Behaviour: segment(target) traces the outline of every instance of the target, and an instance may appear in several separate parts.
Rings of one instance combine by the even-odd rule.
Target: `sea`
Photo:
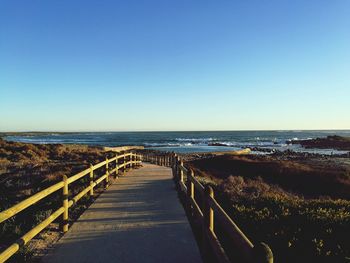
[[[61,133],[56,132],[38,133],[27,133],[11,134],[4,137],[4,140],[20,142],[42,144],[81,144],[95,146],[110,146],[139,145],[151,149],[181,153],[198,153],[218,151],[230,151],[251,148],[253,154],[267,154],[274,151],[282,151],[291,150],[299,152],[308,152],[326,154],[341,154],[347,152],[330,149],[307,149],[295,144],[287,143],[294,140],[310,139],[332,135],[346,136],[350,137],[350,130],[317,130],[313,131],[307,130],[292,130],[290,131],[192,131],[160,132],[83,132]]]

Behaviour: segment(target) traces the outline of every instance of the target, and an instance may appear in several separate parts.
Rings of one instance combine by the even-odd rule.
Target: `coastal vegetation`
[[[187,163],[203,180],[215,187],[216,197],[224,208],[248,236],[256,241],[263,241],[269,244],[273,251],[276,262],[350,262],[350,240],[348,234],[350,230],[350,202],[349,198],[350,182],[349,160],[345,158],[330,158],[323,159],[319,157],[304,159],[299,156],[288,157],[246,156],[245,157],[225,155],[210,158],[193,160]]]
[[[90,163],[97,163],[104,160],[106,156],[112,157],[112,153],[105,152],[102,148],[77,145],[52,145],[48,144],[44,145],[13,142],[8,142],[0,139],[0,211],[4,210],[47,187],[61,180],[64,175],[71,175],[88,168]],[[57,192],[41,201],[34,206],[29,208],[0,224],[0,251],[9,245],[46,218],[52,211],[61,206],[61,192]],[[46,247],[58,239],[60,235],[58,223],[53,223],[49,229],[42,232],[35,239],[30,242],[30,246],[25,246],[8,261],[13,262],[31,261],[45,251]],[[69,215],[71,221],[73,221],[93,202],[93,199],[84,197],[77,205],[73,207]],[[76,183],[70,190],[70,194],[73,195],[85,187],[89,182],[83,179]],[[98,196],[98,188],[96,192]]]
[[[273,250],[276,262],[350,262],[350,242],[348,234],[350,230],[350,159],[344,156],[325,156],[317,154],[297,153],[289,152],[285,153],[277,152],[269,155],[251,155],[235,156],[231,154],[215,153],[183,155],[186,165],[193,169],[201,182],[212,185],[215,191],[215,196],[225,210],[242,229],[247,236],[256,242],[267,242]],[[90,163],[97,163],[114,154],[100,147],[93,147],[78,145],[69,145],[31,144],[5,141],[0,139],[0,211],[5,209],[48,186],[60,181],[63,175],[71,175],[87,168]],[[60,192],[50,198],[0,224],[0,251],[49,215],[54,208],[61,205]],[[13,262],[30,261],[44,251],[46,246],[59,238],[59,228],[57,222],[49,230],[42,233],[33,241],[31,246],[23,248],[20,253],[11,259]],[[70,220],[74,221],[94,200],[86,197],[70,213]],[[79,191],[89,182],[81,181],[72,190],[72,194]]]

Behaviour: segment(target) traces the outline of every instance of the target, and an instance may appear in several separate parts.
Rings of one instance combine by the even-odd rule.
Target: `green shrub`
[[[276,262],[349,262],[350,254],[350,201],[343,200],[319,199],[313,199],[309,200],[285,192],[277,187],[265,184],[263,181],[246,179],[238,177],[230,177],[218,186],[217,193],[221,203],[233,219],[242,229],[247,236],[255,242],[267,242],[273,250]]]

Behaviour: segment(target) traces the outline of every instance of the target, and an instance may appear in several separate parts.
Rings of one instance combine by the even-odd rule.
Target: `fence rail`
[[[20,248],[26,244],[56,219],[62,216],[62,232],[68,232],[68,222],[69,208],[76,204],[83,196],[88,195],[93,196],[95,187],[105,181],[106,188],[109,183],[109,177],[113,174],[118,175],[119,171],[126,173],[127,168],[132,168],[140,164],[141,160],[172,168],[173,177],[178,189],[180,196],[184,202],[185,208],[191,217],[200,226],[201,237],[200,248],[204,259],[214,257],[215,262],[229,263],[230,262],[265,263],[273,263],[273,257],[271,249],[265,243],[259,243],[253,244],[241,230],[237,225],[227,214],[214,197],[214,192],[212,187],[200,184],[193,171],[185,166],[182,160],[175,154],[167,154],[157,155],[153,153],[147,153],[140,155],[135,153],[129,152],[106,160],[94,165],[70,177],[63,176],[62,181],[55,184],[37,193],[17,204],[0,213],[0,224],[22,211],[61,189],[62,191],[62,205],[47,218],[24,235],[1,253],[0,254],[0,262],[4,262],[17,252]],[[88,176],[89,178],[89,185],[73,197],[69,198],[69,185]],[[234,247],[227,247],[218,232],[219,226],[230,239]],[[232,258],[229,249],[231,248],[240,250],[240,258]],[[103,167],[105,168],[105,173],[96,179],[94,172]],[[110,164],[114,164],[114,168],[110,170]]]
[[[271,250],[267,244],[261,242],[254,245],[224,210],[217,201],[214,196],[214,192],[211,186],[203,186],[196,178],[194,172],[190,169],[184,166],[183,161],[180,157],[173,153],[169,154],[157,155],[153,153],[143,154],[143,160],[149,162],[159,165],[167,166],[172,168],[174,181],[176,182],[179,193],[182,198],[185,207],[188,213],[201,229],[201,238],[200,247],[204,260],[209,259],[208,250],[215,262],[220,262],[224,263],[235,262],[260,263],[273,263],[273,255]],[[228,247],[224,245],[225,241],[221,239],[217,233],[216,227],[220,227],[223,232],[229,237],[230,242]],[[239,258],[233,258],[229,250],[231,249],[240,251]]]
[[[58,190],[62,190],[62,205],[47,218],[24,235],[2,252],[0,254],[0,262],[4,262],[17,252],[20,248],[26,244],[50,224],[59,217],[62,216],[62,232],[68,232],[68,222],[69,208],[75,204],[84,196],[88,194],[93,197],[95,187],[104,181],[107,188],[108,187],[109,181],[109,176],[113,174],[117,175],[122,168],[123,173],[125,174],[127,168],[133,168],[137,166],[141,163],[142,157],[136,153],[128,152],[106,160],[94,165],[91,164],[89,168],[82,171],[70,177],[64,176],[63,177],[62,181],[55,184],[35,194],[15,205],[0,213],[0,224],[29,207],[34,205],[41,200],[58,191]],[[90,182],[88,186],[69,200],[69,185],[87,176],[89,176]],[[94,181],[94,171],[102,167],[105,167],[105,173]],[[115,168],[110,170],[109,164],[114,164]],[[121,164],[118,160],[123,159]]]

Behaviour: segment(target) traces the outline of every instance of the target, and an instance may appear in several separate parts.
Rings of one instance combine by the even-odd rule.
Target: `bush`
[[[350,262],[350,244],[349,240],[350,226],[350,201],[343,200],[319,199],[306,200],[303,198],[285,192],[281,189],[275,186],[268,185],[261,180],[253,180],[231,176],[218,186],[217,193],[221,203],[225,208],[233,219],[242,229],[247,236],[256,242],[262,241],[268,243],[273,250],[276,262]]]

